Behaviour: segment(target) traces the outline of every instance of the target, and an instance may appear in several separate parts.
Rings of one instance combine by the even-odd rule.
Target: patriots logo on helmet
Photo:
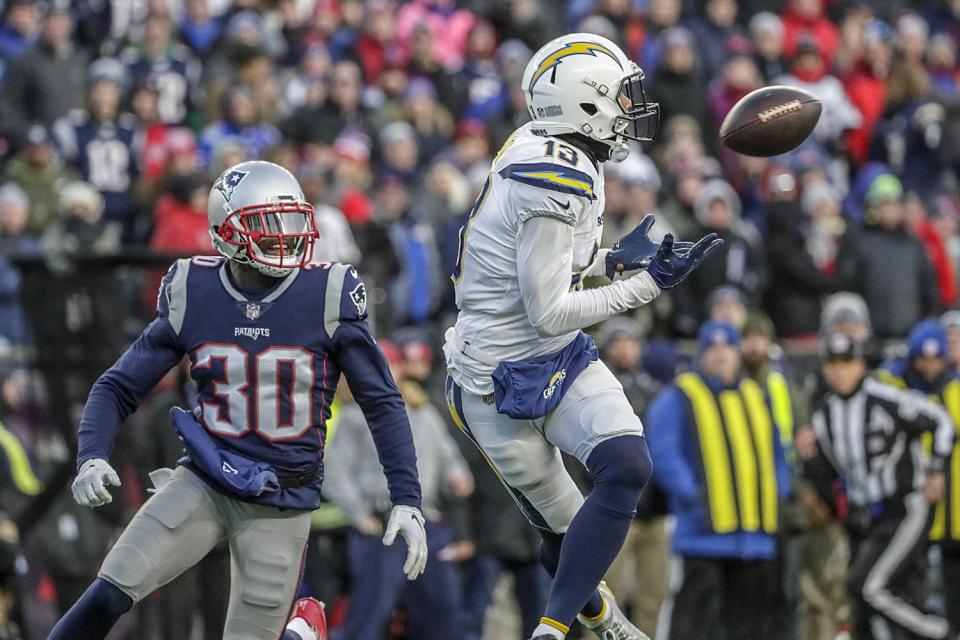
[[[574,41],[566,44],[561,48],[545,57],[531,77],[528,88],[531,95],[533,94],[533,89],[539,79],[548,71],[556,67],[565,58],[572,55],[589,55],[596,57],[598,52],[610,57],[622,68],[622,64],[614,52],[601,44],[581,41]]]
[[[232,196],[234,190],[249,173],[248,171],[231,170],[222,176],[215,186],[218,191],[220,191],[226,201],[229,202]]]

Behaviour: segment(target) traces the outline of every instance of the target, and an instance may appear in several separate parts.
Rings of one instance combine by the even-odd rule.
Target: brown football
[[[821,113],[821,102],[807,91],[793,87],[778,85],[758,89],[745,96],[734,105],[722,122],[719,133],[724,144],[731,149],[745,155],[766,157],[782,154],[796,147],[808,137],[813,130]]]

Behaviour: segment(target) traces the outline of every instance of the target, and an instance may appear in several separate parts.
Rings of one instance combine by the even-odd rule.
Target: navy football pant
[[[462,593],[456,564],[437,557],[438,552],[453,542],[453,536],[445,525],[427,522],[428,559],[425,571],[415,582],[408,581],[402,570],[407,554],[407,546],[401,537],[392,547],[384,547],[380,536],[366,535],[354,530],[348,536],[348,551],[352,587],[346,621],[339,637],[345,640],[380,640],[395,608],[402,605],[407,613],[409,637],[419,640],[450,640],[457,637],[461,630],[462,616]]]

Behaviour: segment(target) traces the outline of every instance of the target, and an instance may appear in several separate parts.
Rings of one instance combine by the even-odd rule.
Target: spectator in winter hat
[[[859,112],[850,102],[840,81],[829,73],[828,63],[815,39],[801,34],[795,45],[789,73],[775,79],[775,84],[785,84],[803,89],[817,96],[822,105],[821,115],[814,130],[813,137],[824,145],[836,147],[836,143],[846,131],[856,128],[861,124],[861,117]]]
[[[885,174],[876,178],[870,186],[866,199],[868,208],[867,225],[862,231],[856,233],[849,231],[844,238],[837,261],[837,276],[843,288],[860,293],[867,303],[877,336],[888,338],[903,336],[919,319],[939,309],[939,293],[933,268],[923,246],[905,227],[905,213],[900,182],[893,175]]]
[[[768,11],[764,11],[754,15],[750,20],[748,25],[750,38],[754,53],[754,59],[765,81],[770,82],[774,78],[783,74],[787,70],[784,55],[784,28],[781,19],[775,14]]]
[[[709,126],[708,108],[703,86],[706,80],[705,72],[699,56],[699,50],[690,31],[683,27],[669,27],[661,33],[662,49],[659,66],[655,69],[655,79],[649,86],[650,100],[660,104],[661,118],[664,123],[675,115],[682,114],[692,117],[703,131]]]
[[[55,153],[53,141],[48,130],[42,125],[33,125],[26,132],[26,146],[12,159],[7,167],[6,174],[10,181],[23,189],[28,196],[30,204],[29,215],[27,219],[27,231],[31,234],[42,235],[54,221],[58,213],[60,191],[69,182],[76,178],[73,171],[65,167]]]
[[[959,78],[958,74],[956,45],[948,34],[934,34],[929,40],[926,55],[927,68],[935,87],[946,93],[957,93]]]
[[[857,164],[867,161],[869,146],[876,124],[882,115],[887,95],[887,82],[893,57],[891,42],[892,37],[889,27],[878,20],[873,20],[866,25],[864,32],[864,53],[851,70],[843,79],[844,89],[851,102],[862,115],[861,125],[847,134],[848,153]]]
[[[75,46],[72,40],[73,18],[67,9],[55,6],[46,14],[40,39],[21,57],[11,64],[4,77],[4,90],[1,99],[3,107],[5,124],[13,130],[23,130],[33,121],[49,126],[57,119],[66,115],[71,109],[80,108],[84,103],[85,80],[90,58],[84,50]]]
[[[824,0],[789,0],[782,17],[784,29],[784,44],[785,52],[788,57],[793,57],[797,52],[800,40],[805,37],[812,38],[824,58],[826,67],[830,68],[840,43],[839,32],[837,28],[824,13]]]
[[[60,220],[44,237],[44,243],[48,251],[54,254],[107,254],[116,251],[119,247],[121,229],[117,223],[107,221],[104,217],[104,197],[89,184],[81,181],[76,181],[66,186],[61,193],[60,202]]]
[[[868,306],[861,295],[850,292],[838,292],[827,297],[824,302],[820,320],[820,335],[828,335],[835,332],[853,336],[860,341],[865,341],[872,337],[872,324]]]
[[[951,310],[940,316],[939,320],[946,330],[948,349],[948,357],[950,365],[954,372],[960,374],[960,311],[955,310]]]
[[[819,181],[804,187],[800,203],[802,212],[806,217],[808,227],[806,247],[818,269],[825,273],[832,273],[841,238],[845,232],[846,223],[841,214],[840,199],[834,188],[825,181]]]

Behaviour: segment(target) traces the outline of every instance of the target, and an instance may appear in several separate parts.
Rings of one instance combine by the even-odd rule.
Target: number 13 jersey
[[[518,237],[522,225],[532,218],[544,215],[569,225],[573,240],[569,275],[571,288],[580,287],[582,278],[597,259],[603,223],[604,194],[602,169],[584,152],[555,137],[538,135],[528,123],[513,133],[493,160],[491,171],[460,234],[457,264],[452,275],[459,313],[455,326],[447,331],[445,349],[449,374],[458,384],[472,393],[487,394],[492,392],[491,374],[496,362],[521,359],[557,352],[571,342],[578,331],[558,336],[542,336],[530,321],[522,300],[518,272]],[[535,255],[552,256],[559,248],[543,245]]]

